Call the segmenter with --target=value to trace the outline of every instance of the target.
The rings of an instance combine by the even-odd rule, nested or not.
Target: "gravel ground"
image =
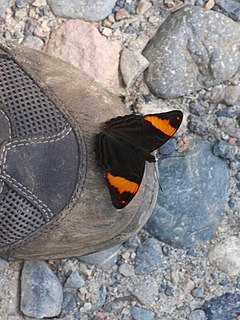
[[[81,276],[83,283],[66,289],[61,314],[54,319],[105,319],[128,320],[132,319],[197,320],[211,319],[220,320],[228,320],[240,319],[239,295],[240,291],[240,272],[239,265],[240,253],[236,258],[235,270],[231,273],[229,264],[225,269],[217,262],[211,264],[208,254],[219,243],[226,243],[226,248],[219,248],[224,252],[231,244],[232,236],[239,240],[240,184],[240,169],[239,138],[232,138],[232,144],[238,148],[238,156],[232,162],[224,150],[221,154],[227,163],[230,180],[224,217],[215,234],[211,240],[199,243],[196,247],[188,249],[177,249],[160,242],[162,251],[161,266],[156,271],[137,274],[135,265],[138,249],[149,237],[149,233],[144,229],[135,237],[113,252],[117,253],[111,262],[111,268],[107,269],[85,263],[76,258],[47,262],[62,284],[62,286],[74,271]],[[195,133],[203,140],[215,144],[217,135],[224,141],[229,141],[229,133],[225,131],[229,124],[230,119],[238,119],[238,126],[235,130],[239,133],[240,101],[237,97],[238,93],[231,93],[232,100],[236,95],[236,100],[230,107],[225,100],[219,101],[219,96],[230,83],[240,87],[239,72],[227,82],[178,98],[166,101],[155,97],[150,93],[142,74],[130,88],[121,87],[120,94],[128,108],[135,111],[157,110],[161,106],[169,106],[173,109],[181,107],[185,114],[195,116],[196,126],[185,127],[181,139],[193,139]],[[6,14],[2,19],[0,26],[0,35],[6,38],[36,49],[41,50],[48,41],[52,31],[62,24],[66,19],[54,16],[45,1],[37,1],[11,0],[8,5],[6,1],[0,1],[0,5],[6,5]],[[144,40],[152,37],[161,23],[165,20],[169,13],[184,4],[196,4],[203,6],[205,2],[210,6],[212,1],[152,1],[152,3],[160,3],[151,8],[143,15],[138,15],[130,20],[118,20],[111,23],[106,19],[95,23],[101,33],[112,39],[121,39],[122,48],[127,48],[131,42],[135,40],[140,31]],[[32,319],[20,311],[20,298],[24,294],[20,289],[20,281],[23,262],[0,260],[0,320],[13,320]],[[207,300],[232,292],[235,298],[233,302],[223,300],[215,302],[217,309],[233,305],[230,309],[217,316],[212,315],[204,305]],[[121,10],[125,1],[118,1],[118,5],[114,7],[112,15],[127,14]],[[132,5],[132,10],[136,9],[138,1],[127,1],[127,4]],[[220,121],[217,112],[221,115],[225,112],[229,115]],[[217,6],[215,10],[222,10],[226,16],[230,14]],[[109,31],[108,29],[113,23],[117,25]],[[105,296],[104,286],[108,288]],[[74,283],[81,281],[75,278]],[[146,315],[143,309],[147,310]],[[92,309],[96,305],[96,310]]]

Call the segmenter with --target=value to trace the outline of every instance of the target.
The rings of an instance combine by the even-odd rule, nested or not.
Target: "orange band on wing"
[[[106,175],[106,178],[110,184],[111,185],[117,189],[118,189],[119,193],[122,194],[125,192],[130,192],[128,193],[134,194],[136,193],[139,187],[140,186],[136,183],[128,180],[122,177],[118,176],[113,176],[109,171]]]
[[[161,119],[157,117],[153,116],[145,116],[144,119],[145,120],[149,122],[157,129],[161,131],[165,134],[169,136],[173,136],[177,129],[170,124],[170,119]]]

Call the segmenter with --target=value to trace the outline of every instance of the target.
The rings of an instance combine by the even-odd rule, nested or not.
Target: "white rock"
[[[148,60],[138,52],[128,49],[123,50],[123,51],[121,55],[120,64],[120,68],[124,82],[125,83],[127,87],[131,87],[136,80],[144,71],[148,66],[149,64]]]
[[[236,237],[237,236],[232,236],[224,241],[222,244],[217,244],[210,252],[208,256],[209,261],[214,265],[220,270],[224,272],[225,272],[231,276],[235,276],[240,275],[240,238]]]

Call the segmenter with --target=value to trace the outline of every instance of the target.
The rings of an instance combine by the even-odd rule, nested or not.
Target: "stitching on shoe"
[[[49,221],[53,216],[52,212],[51,211],[47,206],[46,204],[45,204],[36,196],[28,189],[19,182],[9,175],[5,173],[4,176],[0,176],[2,179],[6,181],[11,183],[13,187],[20,191],[21,193],[33,202],[33,204],[37,205],[44,215],[46,220]]]
[[[49,207],[28,189],[15,179],[6,173],[6,162],[8,151],[14,148],[33,144],[44,143],[50,143],[62,140],[72,131],[72,127],[66,126],[62,131],[57,134],[45,137],[35,137],[28,139],[23,139],[19,140],[11,141],[6,144],[3,149],[1,158],[0,163],[2,166],[2,174],[0,174],[0,179],[8,181],[18,190],[19,190],[29,199],[36,205],[41,209],[47,221],[49,221],[53,216],[53,214]]]

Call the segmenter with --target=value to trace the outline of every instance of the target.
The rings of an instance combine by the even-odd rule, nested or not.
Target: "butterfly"
[[[96,151],[98,158],[100,164],[104,170],[105,174],[105,178],[109,189],[113,206],[118,209],[122,209],[129,204],[136,194],[140,186],[143,177],[145,166],[145,161],[152,162],[156,161],[155,156],[151,153],[160,147],[172,137],[178,129],[181,124],[183,116],[182,112],[178,110],[174,110],[166,113],[149,114],[144,116],[131,114],[114,118],[106,122],[102,131],[96,137]]]

